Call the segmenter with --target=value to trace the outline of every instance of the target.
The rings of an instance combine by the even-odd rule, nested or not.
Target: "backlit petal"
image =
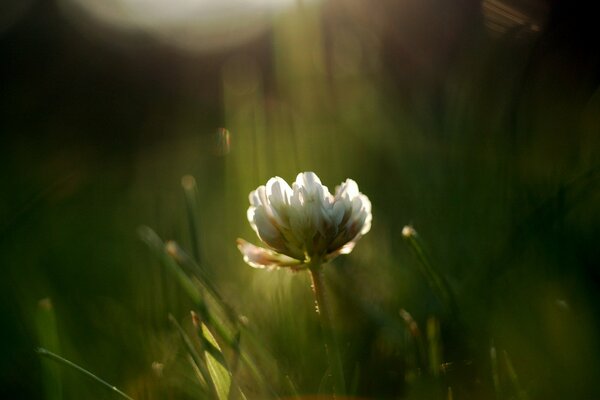
[[[291,267],[296,268],[302,264],[302,262],[282,254],[280,254],[271,250],[256,246],[242,239],[237,239],[237,247],[242,254],[246,263],[255,268],[261,268],[272,269],[280,267]]]

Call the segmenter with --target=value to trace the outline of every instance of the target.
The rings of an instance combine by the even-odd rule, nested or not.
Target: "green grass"
[[[441,35],[435,17],[446,9],[431,10],[414,20],[431,28],[434,41],[392,7],[365,11],[309,4],[275,17],[267,35],[250,46],[215,55],[165,57],[169,78],[147,67],[149,53],[131,49],[138,62],[121,53],[80,43],[79,35],[52,27],[56,64],[43,64],[41,79],[30,71],[26,81],[15,80],[1,93],[11,144],[0,149],[0,179],[6,188],[0,200],[0,307],[5,337],[0,342],[0,397],[63,399],[224,399],[312,398],[331,394],[333,384],[307,272],[255,270],[245,265],[234,243],[239,236],[258,243],[247,221],[248,193],[276,174],[289,181],[300,171],[314,170],[330,189],[351,176],[373,203],[373,228],[350,255],[340,257],[323,268],[347,391],[354,398],[447,399],[572,399],[600,397],[596,379],[600,354],[597,240],[600,226],[599,101],[597,83],[576,54],[556,57],[543,44],[563,55],[552,22],[537,35],[491,38],[476,17],[452,35]],[[40,37],[32,54],[46,54]]]

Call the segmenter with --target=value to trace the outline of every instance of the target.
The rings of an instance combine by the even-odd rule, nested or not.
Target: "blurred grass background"
[[[211,2],[189,9],[191,2],[147,3],[119,0],[99,8],[83,0],[9,1],[0,5],[0,121],[2,141],[0,148],[0,243],[2,339],[0,343],[0,397],[25,399],[57,394],[58,398],[114,398],[110,392],[72,371],[59,369],[61,388],[44,387],[44,370],[34,348],[44,345],[101,376],[137,399],[198,399],[194,373],[185,360],[185,348],[167,315],[189,327],[191,302],[136,235],[142,224],[192,250],[181,177],[190,174],[198,181],[199,260],[223,296],[258,335],[266,348],[261,367],[279,396],[318,393],[326,366],[307,275],[253,270],[245,265],[234,244],[238,236],[257,242],[245,216],[248,192],[276,174],[291,181],[299,171],[314,170],[331,189],[351,176],[373,203],[374,227],[350,256],[339,258],[327,267],[347,373],[359,396],[367,398],[450,398],[445,388],[452,387],[452,398],[583,399],[600,397],[599,299],[600,57],[596,15],[582,2],[530,0],[440,1],[276,1],[220,8]],[[459,316],[447,314],[419,271],[418,262],[401,236],[405,224],[412,224],[422,237],[433,263],[455,291]],[[418,369],[419,349],[401,317],[401,308],[412,314],[424,340],[438,324],[443,372]],[[39,329],[58,332],[40,339]],[[159,375],[153,363],[164,365]]]

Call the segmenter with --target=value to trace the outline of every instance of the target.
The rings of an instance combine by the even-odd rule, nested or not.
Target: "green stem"
[[[333,386],[334,394],[341,394],[345,392],[345,383],[343,369],[339,349],[336,338],[333,332],[332,321],[326,294],[326,289],[324,283],[322,265],[319,263],[314,263],[309,266],[312,282],[312,288],[315,296],[317,311],[319,315],[325,341],[325,347],[329,365],[329,370],[333,380]]]

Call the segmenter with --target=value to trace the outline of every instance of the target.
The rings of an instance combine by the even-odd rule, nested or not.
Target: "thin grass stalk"
[[[417,323],[409,312],[402,308],[399,313],[405,325],[408,332],[414,343],[416,351],[417,363],[423,367],[426,367],[428,364],[428,358],[427,349],[425,344],[420,330]]]
[[[60,351],[58,332],[55,312],[51,301],[48,297],[39,301],[35,316],[37,334],[40,346],[56,351]],[[63,396],[62,380],[60,374],[59,366],[54,363],[50,360],[42,360],[42,377],[45,396],[47,400],[61,400]]]
[[[200,258],[199,235],[199,230],[198,223],[199,219],[197,183],[194,177],[190,175],[186,175],[181,179],[181,183],[184,190],[190,236],[193,257],[199,264],[201,260]]]
[[[217,398],[217,393],[208,371],[204,362],[202,358],[194,346],[191,340],[184,330],[173,316],[169,314],[169,320],[176,328],[180,335],[187,349],[192,362],[197,369],[201,376],[203,381],[206,383],[208,391],[210,392],[213,398]]]
[[[237,339],[237,333],[232,333],[228,327],[211,313],[200,288],[213,296],[217,304],[219,304],[232,319],[231,323],[239,330],[240,328],[238,319],[234,317],[236,315],[232,308],[225,303],[222,298],[204,273],[194,282],[183,269],[182,265],[192,266],[195,271],[202,271],[192,259],[188,256],[173,242],[166,246],[158,235],[150,228],[144,225],[138,229],[139,236],[159,258],[161,262],[174,276],[191,299],[202,319],[219,337],[226,345],[239,355],[240,359],[247,367],[254,380],[260,384],[261,388],[274,395],[273,390],[261,374],[254,360],[245,352],[241,350],[240,343]]]
[[[175,242],[169,240],[166,244],[166,249],[169,255],[185,270],[193,274],[204,293],[210,295],[212,298],[225,313],[231,324],[236,325],[238,324],[238,318],[237,314],[233,309],[222,297],[210,280],[206,271]]]
[[[325,343],[325,349],[329,365],[329,369],[333,379],[333,386],[334,395],[345,393],[345,382],[343,369],[339,347],[333,329],[332,319],[326,294],[326,289],[324,283],[322,265],[319,263],[313,263],[309,266],[312,282],[312,288],[315,296],[317,311],[319,315]]]
[[[105,381],[96,375],[71,361],[64,358],[44,348],[38,348],[37,353],[44,357],[48,358],[57,362],[61,364],[69,367],[90,378],[104,386],[110,390],[116,393],[122,397],[128,400],[135,400],[113,385]]]
[[[433,317],[428,317],[426,326],[427,328],[427,332],[429,355],[429,369],[432,375],[436,378],[440,376],[441,367],[442,363],[442,353],[439,321]]]
[[[410,226],[405,226],[402,231],[402,235],[416,255],[422,273],[435,294],[440,300],[445,308],[454,316],[458,316],[458,309],[454,294],[448,282],[443,275],[438,272],[433,266],[427,253],[426,248],[422,240],[414,228]]]
[[[169,253],[166,246],[160,238],[151,228],[143,226],[139,228],[139,235],[156,254],[162,263],[175,277],[194,304],[195,307],[202,317],[215,331],[228,346],[235,346],[234,335],[226,328],[224,324],[210,313],[201,291]]]
[[[520,400],[530,400],[526,392],[522,387],[519,381],[518,375],[515,369],[507,352],[503,350],[503,355],[506,367],[508,377],[512,384],[515,392],[516,398]]]
[[[491,342],[490,349],[490,359],[492,379],[494,388],[495,396],[497,400],[500,400],[501,396],[500,389],[500,382],[499,367],[498,362],[497,351],[493,341]]]
[[[230,324],[234,326],[235,332],[231,335],[232,340],[228,341],[220,332],[222,332],[219,326],[215,326],[216,320],[209,312],[207,307],[200,309],[202,318],[207,324],[216,329],[217,333],[233,351],[233,356],[231,373],[234,374],[239,366],[240,362],[247,366],[255,381],[266,391],[273,392],[271,388],[268,388],[263,376],[259,373],[255,362],[246,354],[242,350],[240,346],[242,331],[244,331],[244,337],[248,339],[252,336],[250,331],[244,329],[236,312],[222,297],[215,287],[211,282],[206,273],[184,250],[173,241],[168,241],[166,247],[167,251],[174,261],[180,266],[195,274],[196,272],[196,281],[206,295],[211,297],[214,302],[225,314]]]

